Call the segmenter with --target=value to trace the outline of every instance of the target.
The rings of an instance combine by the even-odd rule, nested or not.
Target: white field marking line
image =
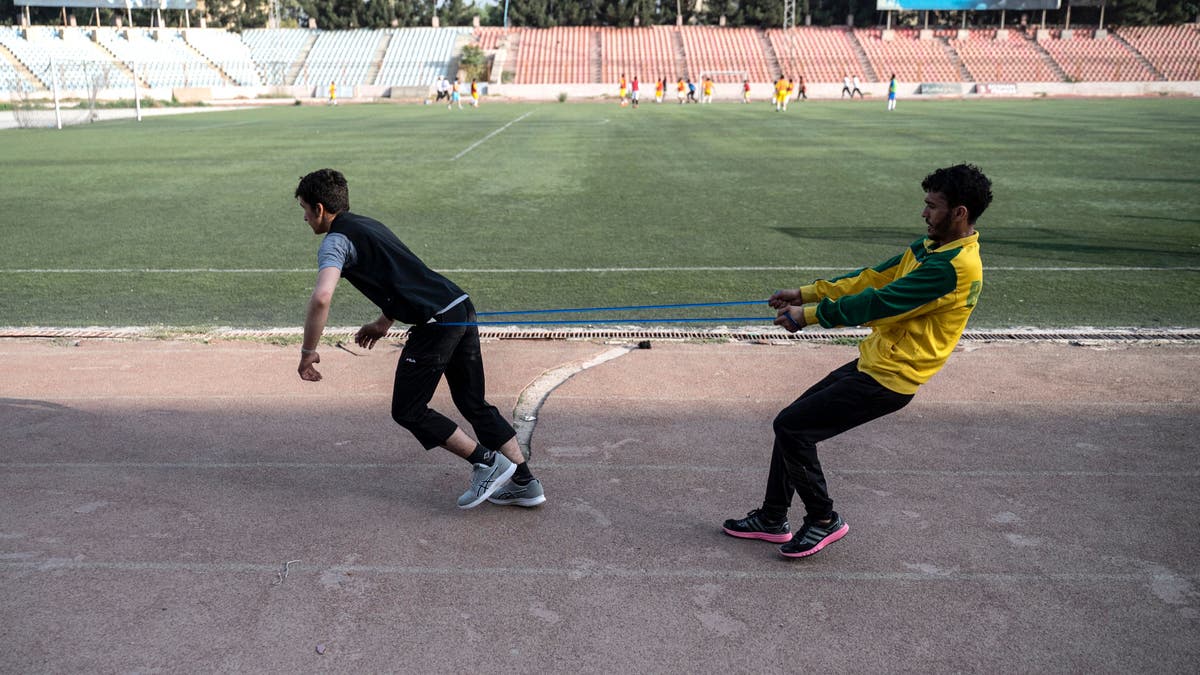
[[[1200,580],[1200,574],[1072,572],[1054,573],[954,572],[848,572],[791,570],[785,571],[758,571],[668,567],[657,569],[609,567],[593,569],[561,567],[504,567],[420,566],[385,564],[368,565],[295,565],[296,571],[312,574],[330,571],[391,576],[464,577],[497,576],[501,577],[520,576],[578,579],[587,578],[644,579],[681,579],[856,581],[915,582],[947,582],[1027,584],[1031,582],[1077,584],[1143,584],[1163,581]],[[50,558],[42,561],[0,561],[0,570],[17,570],[47,572],[64,570],[133,572],[191,572],[237,574],[278,574],[279,565],[237,562],[219,563],[194,563],[163,561],[89,561]]]
[[[292,400],[305,402],[328,399],[328,394],[304,394],[290,393],[283,395],[276,393],[264,393],[213,395],[165,395],[143,394],[85,395],[70,396],[42,395],[35,392],[25,392],[22,396],[26,398],[41,396],[45,402],[132,401],[238,401],[265,400],[269,401]],[[391,393],[371,393],[339,392],[338,399],[390,400]]]
[[[26,399],[37,397],[41,401],[52,403],[124,401],[161,401],[165,402],[184,401],[297,401],[308,402],[328,399],[328,395],[315,393],[291,393],[284,395],[268,392],[240,394],[184,395],[127,394],[62,395],[50,392],[19,392]],[[1192,409],[1197,406],[1194,402],[1178,400],[1174,401],[1058,401],[1051,402],[1058,407],[1131,410]],[[604,400],[672,404],[678,403],[697,404],[747,404],[747,399],[735,397],[727,398],[692,398],[680,397],[660,398],[609,396]],[[993,399],[973,400],[940,401],[942,407],[976,408],[980,406],[1018,408],[1044,408],[1048,401],[1028,401],[1016,400],[997,403]],[[342,399],[389,401],[394,394],[382,392],[339,392],[338,397]],[[560,400],[579,401],[593,401],[596,397],[583,395],[560,395]],[[756,405],[777,406],[780,402],[761,400]],[[0,349],[0,355],[19,355],[24,356],[24,352],[7,352]],[[92,355],[122,352],[88,351]]]
[[[531,115],[533,111],[530,111],[511,121],[499,128],[493,131],[483,138],[473,144],[453,157],[450,161],[455,161],[468,153],[492,137],[498,134],[514,124],[522,120]]]
[[[443,471],[445,466],[402,463],[245,462],[0,462],[0,470],[98,470],[113,471],[133,469],[156,470],[290,470],[345,471],[382,470],[410,471],[414,470]],[[1200,478],[1200,471],[1099,471],[1077,470],[934,470],[912,469],[843,469],[832,473],[847,476],[904,476],[942,478]],[[685,464],[637,464],[569,463],[539,460],[538,470],[572,470],[618,472],[635,472],[658,471],[676,473],[733,473],[760,474],[762,468],[713,466],[700,466]]]
[[[855,268],[823,266],[685,266],[681,267],[614,267],[546,268],[438,268],[443,273],[502,274],[568,274],[591,273],[649,273],[672,272],[733,272],[848,271]],[[272,274],[315,273],[314,268],[22,268],[18,269],[0,269],[0,274]],[[1157,272],[1200,271],[1200,266],[1143,267],[1139,266],[1040,267],[999,266],[995,267],[984,267],[984,272],[1004,272],[1013,271],[1036,272]]]
[[[531,455],[531,441],[540,409],[552,391],[578,373],[629,353],[636,345],[622,345],[605,351],[586,360],[573,362],[547,370],[520,392],[513,413],[513,425],[515,429],[519,446],[527,460]]]

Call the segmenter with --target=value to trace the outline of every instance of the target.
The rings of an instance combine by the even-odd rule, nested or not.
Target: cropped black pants
[[[398,362],[394,383],[391,414],[395,422],[412,433],[426,450],[444,444],[459,426],[453,421],[428,406],[444,374],[454,404],[473,429],[480,444],[495,451],[516,435],[514,429],[498,410],[485,400],[485,378],[477,326],[445,326],[440,322],[471,323],[476,321],[476,311],[468,299],[435,318],[438,322],[413,326]]]
[[[830,373],[777,415],[774,421],[775,441],[762,511],[774,518],[786,516],[794,493],[800,497],[810,518],[821,520],[833,514],[833,503],[829,496],[825,478],[818,458],[816,444],[852,428],[901,409],[912,400],[913,395],[897,393],[881,385],[869,375],[858,371],[856,359]]]

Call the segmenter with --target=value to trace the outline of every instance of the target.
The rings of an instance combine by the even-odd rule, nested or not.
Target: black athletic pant
[[[780,413],[774,421],[775,440],[763,509],[772,518],[782,518],[791,506],[793,491],[801,498],[809,517],[819,520],[829,517],[833,510],[833,503],[828,494],[826,483],[817,454],[816,443],[877,418],[899,410],[912,401],[913,395],[897,393],[881,385],[871,376],[858,371],[857,359],[833,371]]]
[[[478,328],[474,326],[448,326],[432,323],[412,327],[400,357],[395,376],[392,403],[392,417],[400,425],[411,432],[426,450],[443,444],[459,426],[455,422],[428,407],[444,373],[455,405],[474,430],[479,443],[489,449],[496,450],[516,435],[514,429],[495,407],[484,400],[485,382]],[[476,322],[476,313],[471,301],[467,300],[436,317],[438,322],[471,323]]]

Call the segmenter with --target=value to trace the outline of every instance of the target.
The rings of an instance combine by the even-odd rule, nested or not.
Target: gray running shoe
[[[488,497],[489,502],[499,505],[512,505],[526,507],[538,506],[546,501],[543,488],[536,478],[527,484],[521,485],[510,481],[507,485],[495,492],[492,496]]]
[[[499,452],[494,452],[493,465],[474,464],[470,488],[457,499],[457,506],[462,509],[470,509],[480,504],[509,481],[517,466]]]

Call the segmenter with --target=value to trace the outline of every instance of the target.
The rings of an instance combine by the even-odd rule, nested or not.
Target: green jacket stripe
[[[817,316],[821,324],[826,327],[863,325],[875,320],[900,315],[934,301],[955,290],[957,283],[957,273],[949,259],[943,256],[931,257],[915,270],[880,289],[869,288],[857,294],[833,300],[827,298],[822,300],[817,308]]]

